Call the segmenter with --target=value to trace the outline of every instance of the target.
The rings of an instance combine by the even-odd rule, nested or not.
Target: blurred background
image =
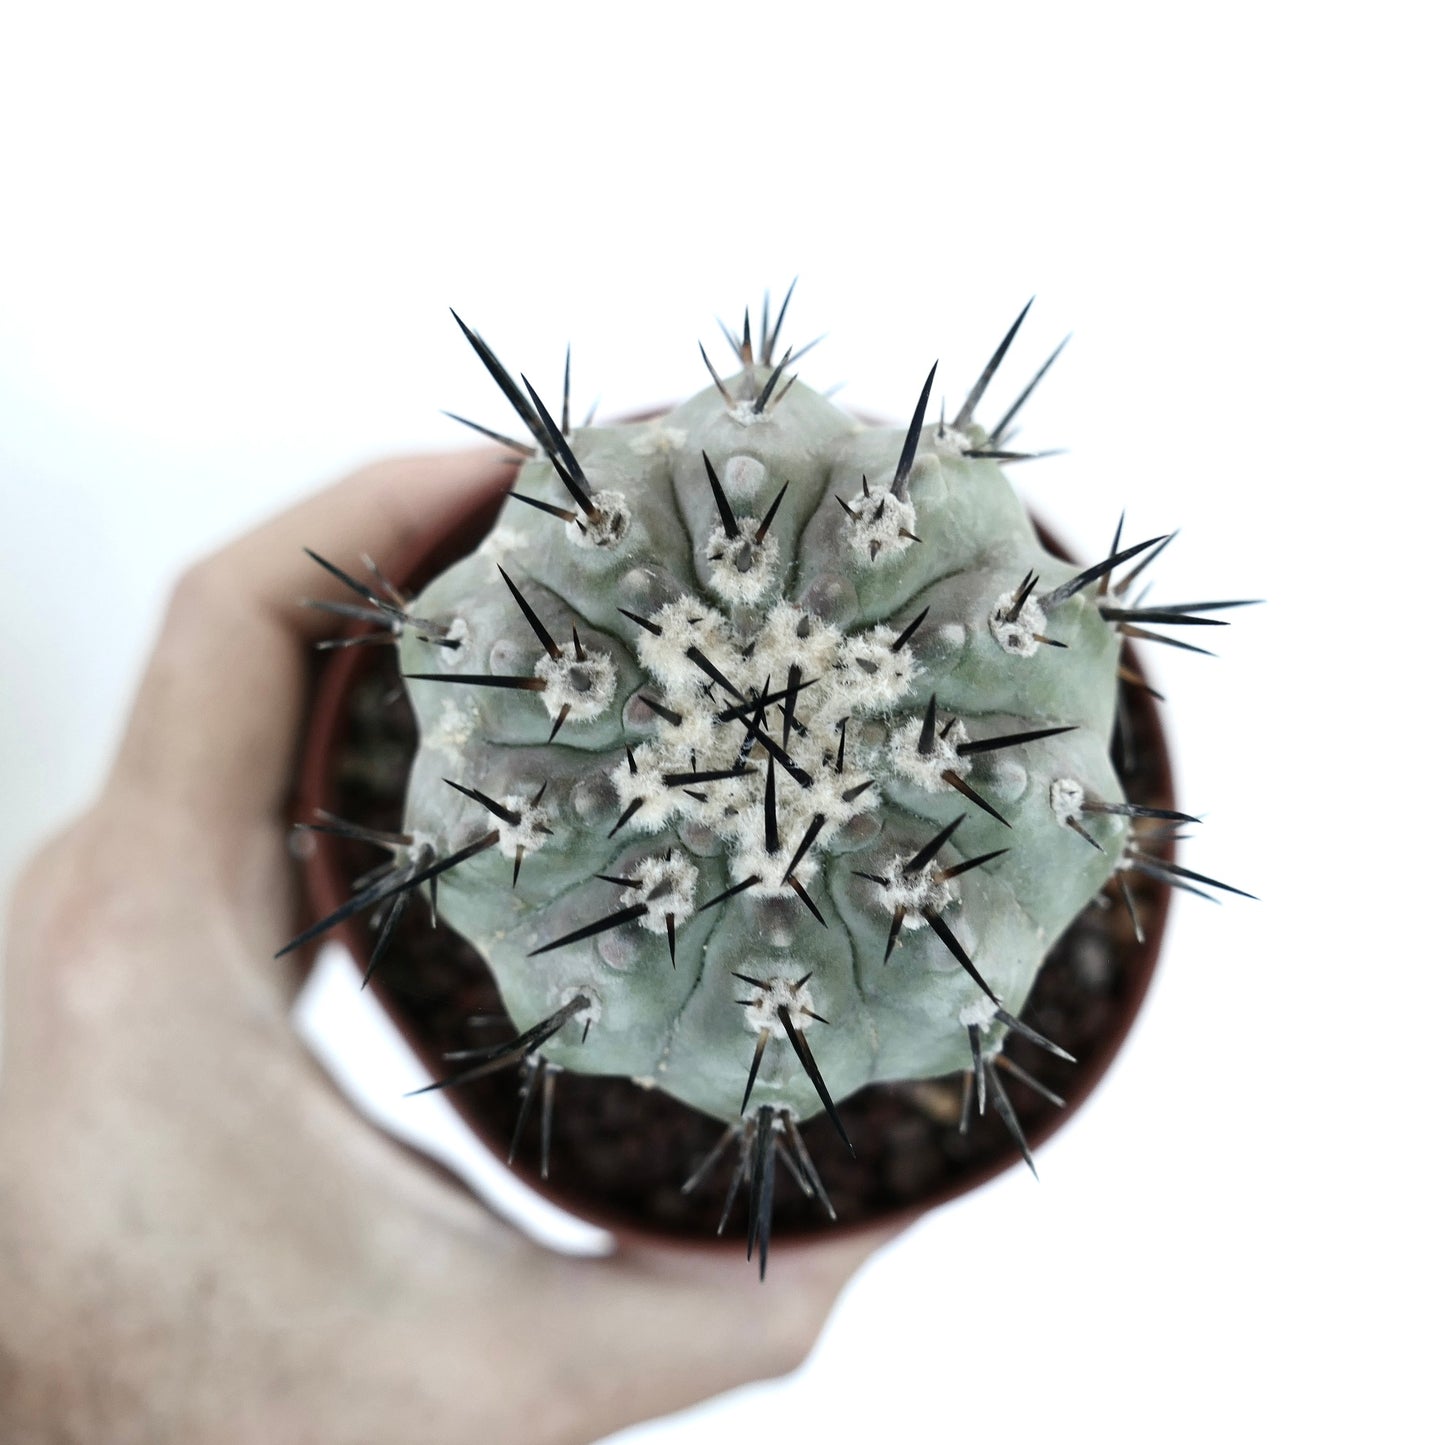
[[[1171,722],[1182,806],[1207,817],[1182,861],[1261,895],[1261,902],[1178,899],[1156,989],[1116,1069],[1077,1120],[1040,1154],[1041,1185],[1019,1169],[914,1227],[858,1279],[804,1371],[613,1439],[630,1445],[812,1436],[914,1438],[1427,1438],[1429,1329],[1442,1281],[1434,1038],[1443,950],[1424,904],[1436,895],[1439,715],[1433,529],[1440,522],[1438,90],[1416,5],[891,6],[857,19],[822,5],[411,7],[258,3],[227,11],[138,0],[122,8],[58,4],[11,15],[0,60],[0,690],[0,881],[99,785],[169,588],[184,565],[323,483],[380,454],[465,444],[443,407],[509,431],[515,424],[447,313],[453,306],[517,369],[556,390],[569,341],[576,397],[608,415],[682,397],[706,384],[696,345],[799,276],[787,330],[796,343],[827,333],[802,372],[845,404],[903,421],[930,364],[954,407],[1025,300],[1039,298],[991,395],[998,409],[1067,332],[1074,339],[1025,412],[1024,441],[1068,453],[1014,470],[1031,503],[1078,553],[1102,556],[1122,507],[1134,538],[1183,529],[1155,572],[1157,598],[1267,597],[1210,640],[1221,656],[1148,655]]]

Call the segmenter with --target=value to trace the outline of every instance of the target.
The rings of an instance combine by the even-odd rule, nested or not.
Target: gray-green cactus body
[[[755,1060],[749,1111],[766,1104],[806,1119],[824,1106],[803,1060],[810,1056],[835,1101],[874,1081],[927,1077],[974,1066],[970,1032],[986,1058],[999,1050],[1051,944],[1108,879],[1126,845],[1127,819],[1099,808],[1123,801],[1108,755],[1120,642],[1088,586],[1055,598],[1077,571],[1046,553],[998,461],[961,454],[986,447],[977,427],[912,429],[864,427],[796,380],[754,405],[769,377],[751,368],[724,385],[649,423],[577,428],[568,438],[587,505],[568,496],[553,462],[540,454],[521,467],[515,491],[576,515],[569,520],[511,499],[487,541],[417,598],[413,611],[448,630],[452,648],[408,634],[401,659],[421,731],[405,816],[415,847],[447,854],[496,832],[492,845],[439,879],[441,914],[488,959],[515,1023],[524,1030],[583,998],[543,1051],[565,1069],[632,1076],[724,1121],[736,1119]]]

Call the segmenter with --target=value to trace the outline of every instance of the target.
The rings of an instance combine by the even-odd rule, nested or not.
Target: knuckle
[[[131,854],[106,821],[104,810],[97,807],[78,819],[42,847],[21,870],[10,899],[8,931],[16,963],[29,963],[51,997],[65,994],[76,980],[86,980],[93,972],[97,961],[113,951],[116,940],[134,931],[137,922],[124,875],[125,861]]]
[[[780,1342],[773,1359],[772,1378],[783,1379],[797,1372],[805,1364],[816,1345],[821,1326],[819,1322],[788,1333]]]
[[[216,551],[192,563],[183,570],[172,585],[164,607],[161,624],[147,670],[146,685],[165,694],[183,684],[191,668],[201,660],[214,654],[215,640],[233,621],[239,605],[233,565],[224,551]]]
[[[213,612],[226,596],[225,578],[227,570],[224,552],[213,552],[187,566],[173,584],[166,606],[162,637],[189,629],[195,618]]]
[[[64,881],[71,873],[71,856],[77,846],[76,837],[81,825],[78,819],[43,844],[28,860],[17,875],[9,903],[9,919],[12,930],[33,934],[53,927],[66,914]]]

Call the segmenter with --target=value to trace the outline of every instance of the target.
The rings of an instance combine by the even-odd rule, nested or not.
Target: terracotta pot
[[[1146,926],[1146,942],[1139,945],[1122,925],[1122,907],[1104,930],[1087,910],[1049,957],[1080,958],[1079,949],[1107,952],[1108,997],[1088,1004],[1097,1015],[1086,1047],[1053,1018],[1045,1032],[1078,1056],[1063,1081],[1064,1106],[1039,1113],[1023,1089],[1012,1091],[1031,1148],[1036,1149],[1074,1114],[1100,1081],[1135,1021],[1158,958],[1170,891],[1142,878],[1132,890]],[[390,648],[357,647],[330,653],[320,669],[300,768],[295,817],[299,822],[314,818],[316,809],[348,815],[336,763],[353,727],[352,702],[368,670],[395,664]],[[514,1170],[533,1190],[572,1215],[611,1232],[619,1241],[741,1251],[740,1240],[715,1234],[716,1214],[705,1223],[663,1221],[589,1192],[585,1176],[567,1185],[555,1151],[552,1179],[541,1179],[531,1151],[519,1154]],[[850,1221],[833,1224],[822,1216],[774,1220],[773,1250],[808,1239],[890,1222],[900,1224],[989,1180],[1021,1160],[1005,1139],[1004,1147],[985,1150],[875,1212],[866,1210]],[[393,580],[412,595],[440,572],[475,549],[492,525],[500,504],[493,500],[442,535],[421,542],[393,570]],[[1154,806],[1173,808],[1173,784],[1158,705],[1147,692],[1133,687],[1124,690],[1133,742],[1149,780],[1147,797],[1130,796]],[[485,1090],[470,1086],[450,1092],[450,1101],[490,1152],[506,1159],[517,1108],[514,1081]],[[350,895],[355,865],[344,862],[345,844],[321,835],[303,865],[310,916],[320,918],[341,906]],[[371,984],[391,1021],[433,1078],[445,1076],[444,1043],[421,1028],[415,1008],[379,975]],[[697,1117],[665,1096],[617,1081],[589,1081],[589,1075],[567,1074],[568,1089],[605,1086],[631,1089],[642,1112],[670,1108]],[[344,942],[360,975],[372,943],[363,919],[351,919],[331,932]],[[826,1185],[838,1198],[832,1170],[852,1166],[845,1154],[825,1166],[832,1133],[806,1136]],[[920,1119],[943,1109],[939,1085],[922,1085],[915,1112]],[[878,1107],[869,1099],[895,1087],[884,1085],[863,1090],[841,1106],[844,1111]],[[401,934],[392,945],[391,972],[405,971]],[[678,1185],[708,1146],[704,1143],[671,1182]],[[1041,977],[1024,1018],[1037,1021],[1033,1009],[1051,963]],[[849,1125],[856,1144],[871,1126],[860,1120]],[[949,1140],[935,1128],[921,1150]],[[1063,557],[1045,529],[1039,529],[1046,548]],[[1125,661],[1137,674],[1143,670],[1126,645]],[[910,1140],[918,1133],[916,1122],[905,1119]],[[708,1120],[710,1144],[721,1127]],[[948,1136],[957,1128],[943,1117]]]

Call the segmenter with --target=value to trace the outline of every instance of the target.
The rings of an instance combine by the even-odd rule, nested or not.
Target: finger
[[[361,570],[360,553],[369,554],[384,571],[421,538],[436,533],[497,500],[514,474],[515,461],[490,450],[391,460],[368,467],[262,526],[192,568],[178,584],[140,689],[112,775],[111,787],[204,819],[216,832],[243,830],[275,817],[287,794],[306,691],[310,643],[336,629],[336,619],[299,605],[303,599],[358,600],[305,554],[308,547],[350,572]]]

